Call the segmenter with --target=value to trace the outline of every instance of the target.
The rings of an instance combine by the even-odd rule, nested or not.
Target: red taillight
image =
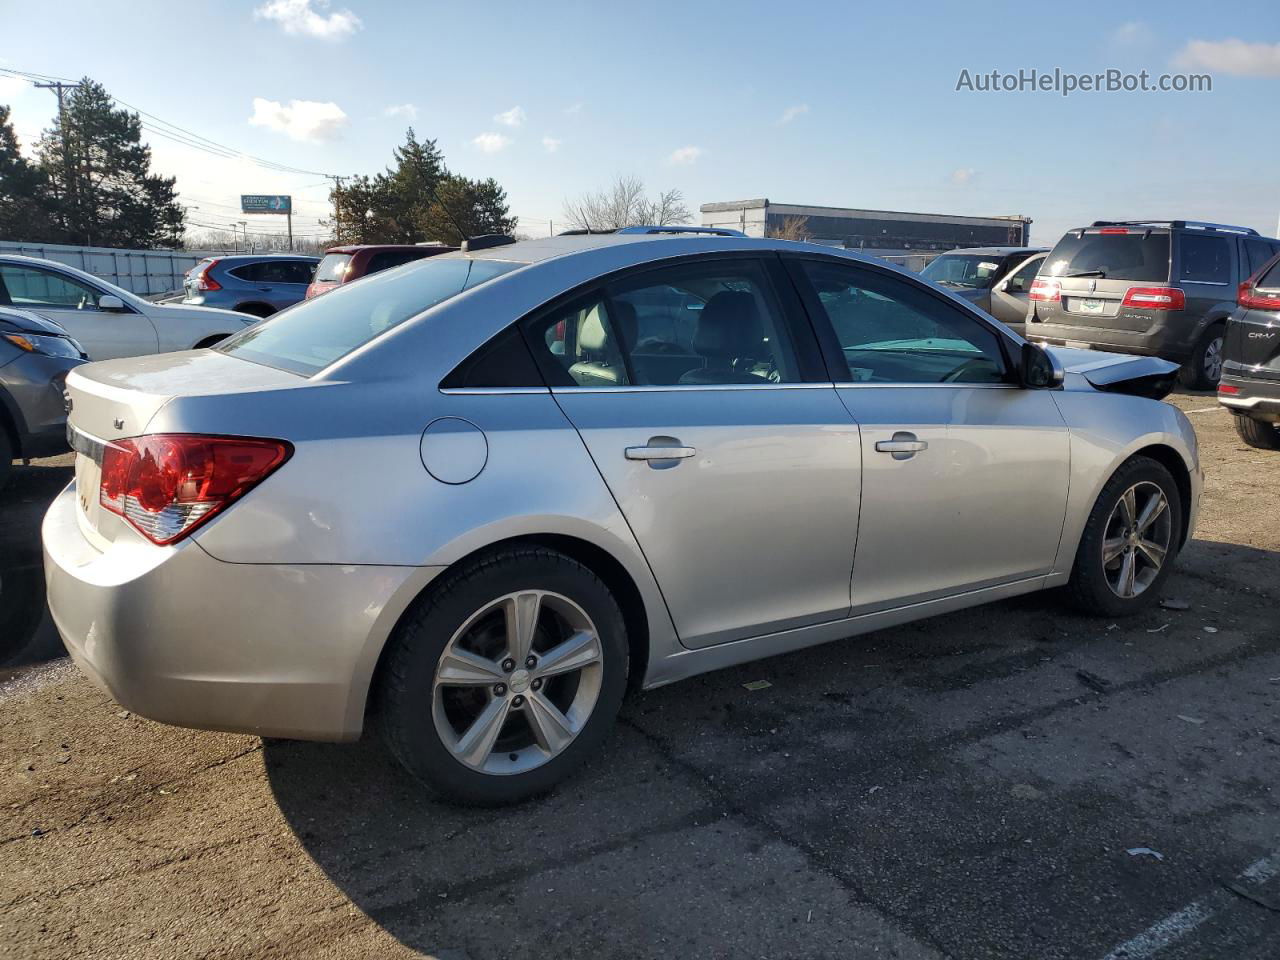
[[[1035,278],[1028,293],[1030,301],[1049,302],[1058,302],[1061,298],[1060,280],[1053,279]]]
[[[197,290],[209,292],[221,290],[222,286],[215,279],[208,275],[208,271],[218,262],[218,259],[213,259],[202,267],[195,277]]]
[[[177,434],[158,434],[110,442],[106,445],[101,470],[100,503],[108,510],[123,517],[152,542],[161,545],[175,543],[253,487],[286,461],[293,451],[289,443],[277,440]]]
[[[1121,306],[1146,309],[1163,310],[1180,310],[1185,308],[1185,295],[1182,289],[1174,287],[1130,287],[1125,294]]]
[[[1250,278],[1239,285],[1237,298],[1239,306],[1249,309],[1274,310],[1280,310],[1280,293],[1271,292],[1265,293],[1260,292],[1254,285],[1254,278]]]
[[[1218,390],[1218,394],[1238,394],[1240,391],[1238,387],[1233,386],[1221,383],[1219,383]]]
[[[1127,228],[1111,227],[1109,228],[1103,228],[1098,232],[1103,235],[1127,235],[1129,232]]]

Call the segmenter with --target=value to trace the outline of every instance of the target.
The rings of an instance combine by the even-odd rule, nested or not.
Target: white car
[[[83,347],[93,361],[160,353],[209,346],[257,321],[256,317],[213,308],[154,304],[91,274],[51,260],[12,255],[0,256],[0,304],[31,311],[60,323]]]

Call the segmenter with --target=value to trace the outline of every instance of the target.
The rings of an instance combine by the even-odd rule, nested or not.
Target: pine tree
[[[18,139],[11,122],[9,106],[0,105],[0,239],[35,242],[56,242],[62,237],[50,199],[47,178],[42,170],[22,156]]]
[[[57,199],[58,218],[66,242],[99,246],[155,248],[181,245],[186,210],[176,201],[175,178],[151,174],[151,149],[141,142],[141,122],[137,114],[116,107],[103,86],[86,78],[68,94],[60,122],[45,131],[37,146],[40,166],[48,178]]]

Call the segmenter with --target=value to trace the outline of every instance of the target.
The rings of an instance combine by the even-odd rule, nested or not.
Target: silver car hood
[[[1176,364],[1156,357],[1119,354],[1091,350],[1049,346],[1047,350],[1058,360],[1068,374],[1077,374],[1093,388],[1101,391],[1127,393],[1160,400],[1174,389],[1180,367]]]

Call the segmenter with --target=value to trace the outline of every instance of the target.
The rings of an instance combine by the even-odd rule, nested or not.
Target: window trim
[[[803,386],[832,386],[814,329],[777,250],[748,250],[743,251],[725,251],[669,256],[598,275],[544,303],[515,321],[539,371],[551,392],[649,392],[740,389],[756,390]],[[791,338],[800,380],[788,383],[739,384],[632,384],[613,386],[558,385],[553,382],[564,370],[551,368],[552,361],[537,349],[531,330],[549,315],[598,289],[604,289],[654,271],[725,261],[741,260],[759,263],[780,310],[779,322],[784,323]]]
[[[782,259],[822,346],[831,381],[838,387],[851,384],[869,387],[1008,387],[1021,388],[1014,348],[1017,344],[1008,331],[1001,329],[996,320],[969,304],[953,299],[925,282],[866,261],[806,252],[802,254],[781,254]],[[940,383],[936,384],[895,381],[887,383],[866,384],[853,380],[837,335],[803,267],[805,261],[838,265],[856,272],[860,271],[903,282],[934,299],[941,305],[973,320],[995,337],[1000,350],[1004,368],[1004,382],[995,384]]]

